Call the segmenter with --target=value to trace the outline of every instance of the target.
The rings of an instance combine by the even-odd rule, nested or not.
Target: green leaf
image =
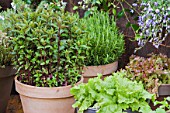
[[[84,15],[84,17],[88,17],[91,13],[91,11],[86,11]]]
[[[132,27],[136,32],[139,28],[140,27],[136,24],[131,24]]]
[[[78,8],[78,6],[74,6],[73,9],[73,10],[77,10]]]
[[[124,11],[122,9],[120,12],[119,11],[117,15],[118,19],[119,19],[123,17],[124,15]]]
[[[116,9],[112,9],[113,15],[116,15]]]
[[[131,26],[131,23],[129,21],[126,25],[126,29],[127,28]]]

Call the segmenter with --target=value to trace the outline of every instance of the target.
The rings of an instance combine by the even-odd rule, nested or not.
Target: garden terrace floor
[[[23,113],[21,102],[19,96],[20,95],[11,95],[10,100],[9,100],[7,109],[6,113]]]

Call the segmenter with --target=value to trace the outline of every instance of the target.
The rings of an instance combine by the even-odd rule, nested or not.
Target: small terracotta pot
[[[70,93],[70,88],[72,87],[71,85],[62,87],[50,87],[52,88],[46,87],[39,87],[27,85],[22,83],[17,80],[17,77],[15,77],[16,90],[20,95],[21,100],[23,108],[24,113],[74,113],[74,108],[72,108],[72,103],[73,105],[75,101],[73,96]],[[83,78],[81,78],[81,80],[75,85],[77,85],[83,82]]]
[[[98,75],[99,73],[103,75],[103,78],[109,75],[110,75],[117,70],[118,66],[118,61],[116,61],[110,64],[97,66],[87,66],[83,68],[83,74],[82,74],[84,78],[84,81],[82,82],[87,83],[88,81],[88,79],[92,78],[97,77],[97,73]]]
[[[4,68],[0,68],[0,113],[5,113],[9,98],[10,98],[10,95],[12,87],[14,75],[16,71],[16,70],[13,69],[13,66],[7,66]]]

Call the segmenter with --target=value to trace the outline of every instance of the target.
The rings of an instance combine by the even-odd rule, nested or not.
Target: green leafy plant
[[[144,89],[143,85],[141,82],[137,83],[136,81],[132,81],[124,77],[127,73],[125,71],[121,71],[116,73],[115,73],[111,76],[105,78],[104,80],[100,79],[100,76],[96,78],[90,79],[87,84],[81,84],[78,86],[73,87],[71,90],[71,94],[75,96],[76,102],[73,106],[74,107],[78,107],[79,109],[79,113],[84,113],[82,112],[90,107],[93,107],[98,109],[97,113],[123,113],[124,110],[130,109],[133,111],[138,111],[142,113],[148,113],[152,111],[149,105],[146,100],[151,99],[153,95],[148,92]]]
[[[4,18],[14,27],[9,27],[3,28],[3,31],[7,32],[7,35],[14,37],[11,41],[14,47],[13,52],[15,59],[14,64],[18,70],[17,72],[18,80],[26,84],[44,87],[49,87],[64,86],[76,83],[81,77],[81,72],[84,62],[86,46],[82,44],[81,39],[84,31],[78,25],[79,18],[78,15],[65,12],[61,8],[60,11],[52,6],[55,4],[49,4],[42,2],[35,11],[29,10],[21,12],[16,14],[12,14]]]
[[[142,82],[144,85],[145,89],[151,93],[158,93],[158,89],[159,85],[164,84],[170,84],[170,60],[167,56],[160,54],[156,55],[152,54],[153,55],[148,58],[146,58],[133,55],[130,57],[130,61],[128,65],[125,67],[128,73],[131,73],[125,76],[131,79],[131,80],[142,81]]]
[[[152,113],[169,113],[170,111],[169,112],[170,108],[170,104],[169,106],[170,98],[170,97],[166,97],[166,99],[165,97],[163,101],[158,101],[154,99],[156,98],[152,98],[153,103],[154,101],[154,106],[159,105],[159,106],[155,111],[149,112]],[[165,111],[166,108],[167,111]]]
[[[1,30],[0,33],[0,67],[2,68],[3,67],[12,65],[13,56],[12,53],[12,49],[9,42],[11,39],[10,37],[6,36],[6,33],[3,33]]]
[[[81,23],[83,25],[82,28],[85,28],[86,33],[85,34],[83,38],[84,41],[90,48],[86,51],[88,55],[87,54],[86,64],[87,66],[92,65],[101,65],[110,63],[116,61],[121,56],[124,51],[124,39],[122,34],[120,33],[119,32],[114,19],[109,17],[108,13],[102,12],[96,12],[91,16],[87,18],[82,18]]]

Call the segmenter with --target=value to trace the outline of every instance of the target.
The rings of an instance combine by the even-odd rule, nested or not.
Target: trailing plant
[[[14,46],[13,54],[15,55],[15,59],[14,64],[18,70],[17,72],[18,80],[26,84],[44,87],[49,87],[64,86],[76,83],[80,78],[81,71],[84,63],[85,56],[84,51],[86,51],[86,46],[82,44],[81,40],[84,31],[78,26],[79,16],[66,12],[65,13],[62,7],[59,12],[56,8],[54,4],[49,4],[42,2],[35,11],[30,10],[24,11],[14,15],[12,14],[5,18],[9,23],[13,24],[13,27],[8,27],[2,30],[7,32],[8,36],[13,36],[12,43]]]
[[[134,80],[139,82],[140,80],[144,85],[145,89],[151,93],[158,93],[158,89],[159,85],[164,84],[170,84],[170,60],[167,56],[160,54],[156,55],[152,54],[153,55],[148,58],[146,58],[133,55],[130,57],[130,61],[128,65],[125,68],[129,74],[126,75],[129,79]]]
[[[6,33],[3,33],[1,30],[0,33],[0,67],[3,68],[6,66],[8,66],[12,65],[13,56],[12,53],[12,49],[10,45],[9,40],[11,40],[11,38],[6,36]]]
[[[142,10],[140,14],[138,22],[139,26],[138,35],[136,35],[136,40],[138,40],[138,45],[142,47],[147,43],[145,42],[151,42],[157,48],[161,45],[164,40],[165,42],[165,40],[167,36],[170,32],[170,1],[168,0],[143,0],[143,1],[140,5],[140,6]]]
[[[138,25],[134,22],[130,21],[133,20],[137,21],[135,20],[137,20],[137,16],[139,15],[139,6],[137,5],[139,1],[135,0],[134,1],[133,3],[129,3],[129,1],[127,0],[82,0],[77,3],[78,4],[72,3],[74,7],[73,6],[73,10],[83,10],[85,11],[84,16],[85,17],[87,17],[92,14],[96,12],[97,11],[104,11],[109,12],[109,16],[114,15],[114,19],[115,17],[117,21],[118,20],[123,17],[127,20],[126,27],[131,27],[135,35],[135,31],[138,29]],[[131,18],[133,19],[130,19]]]
[[[71,90],[71,94],[74,95],[75,100],[76,98],[76,103],[72,106],[74,107],[78,107],[79,109],[79,113],[83,113],[83,111],[88,109],[90,107],[98,108],[97,113],[123,113],[124,110],[130,109],[133,111],[138,111],[142,113],[149,113],[152,111],[149,105],[146,100],[151,99],[153,95],[148,92],[144,89],[143,85],[141,82],[137,83],[136,81],[132,81],[124,77],[127,73],[125,71],[121,71],[116,73],[115,74],[114,72],[112,76],[106,77],[103,81],[101,78],[100,79],[101,75],[100,76],[96,78],[90,79],[89,80],[87,84],[81,84],[77,86],[74,86]]]
[[[121,56],[124,51],[124,38],[122,34],[120,33],[119,32],[115,22],[114,18],[109,18],[109,17],[108,13],[102,12],[95,12],[93,15],[87,18],[82,18],[80,23],[83,25],[82,28],[85,28],[86,33],[85,34],[83,38],[84,41],[90,48],[86,51],[88,55],[87,56],[86,62],[85,62],[87,66],[92,65],[101,65],[110,63],[116,61]]]

